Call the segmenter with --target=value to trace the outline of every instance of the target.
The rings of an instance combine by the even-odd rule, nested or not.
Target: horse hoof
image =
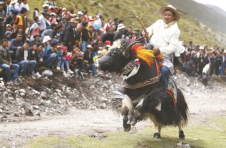
[[[136,125],[137,121],[137,119],[136,118],[132,118],[130,122],[131,125],[134,126]]]
[[[180,131],[179,134],[179,138],[181,139],[185,139],[185,136],[183,131]]]
[[[161,137],[162,136],[158,133],[154,133],[154,134],[153,138],[160,139]]]
[[[129,132],[131,129],[131,125],[127,124],[127,127],[124,127],[124,131],[127,132]]]

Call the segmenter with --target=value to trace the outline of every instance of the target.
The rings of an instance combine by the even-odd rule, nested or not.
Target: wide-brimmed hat
[[[46,9],[44,9],[40,12],[43,14],[45,14],[50,15],[49,11]]]
[[[11,3],[9,4],[13,4],[17,3],[18,0],[11,0]]]
[[[56,13],[50,13],[51,17],[52,15],[56,16]]]
[[[48,36],[45,36],[43,40],[43,43],[47,43],[46,42],[51,40],[52,39]]]
[[[124,28],[126,27],[122,24],[119,24],[117,29],[119,30]]]
[[[82,15],[84,14],[80,11],[79,10],[78,15]]]
[[[6,29],[8,27],[12,27],[11,24],[6,24]]]
[[[174,20],[179,21],[180,17],[180,15],[178,11],[176,10],[177,9],[172,6],[173,5],[168,5],[168,6],[160,8],[159,11],[159,13],[163,16],[165,10],[168,9],[174,12],[175,14],[176,19]]]
[[[4,2],[2,1],[0,1],[0,5],[4,5]]]
[[[73,23],[78,23],[75,21],[77,20],[73,18],[68,22]]]
[[[202,46],[199,47],[200,51],[201,50],[205,48]]]
[[[87,49],[93,49],[93,48],[90,44],[89,46],[88,44]]]
[[[62,11],[67,11],[67,9],[66,8],[62,8]]]
[[[74,18],[77,20],[82,20],[78,17]]]

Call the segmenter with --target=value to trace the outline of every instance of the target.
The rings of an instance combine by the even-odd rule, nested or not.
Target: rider
[[[168,86],[168,82],[169,74],[173,74],[174,72],[174,67],[172,62],[173,60],[173,54],[177,49],[177,45],[179,40],[180,32],[180,31],[177,24],[178,20],[179,22],[180,16],[178,12],[172,5],[168,5],[167,7],[163,7],[159,9],[159,13],[163,16],[163,20],[159,20],[157,21],[149,27],[147,29],[147,33],[149,33],[144,36],[149,37],[151,37],[150,42],[150,43],[154,45],[153,53],[157,54],[161,53],[163,56],[163,65],[160,70],[161,75],[162,75],[160,79],[160,84],[162,85],[163,91],[165,95],[165,99],[167,97],[166,92]]]

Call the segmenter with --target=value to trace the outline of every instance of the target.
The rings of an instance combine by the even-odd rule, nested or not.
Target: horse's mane
[[[144,46],[138,46],[137,48],[133,49],[132,48],[132,52],[135,52],[136,53],[135,57],[136,56],[143,61],[149,66],[151,67],[154,61],[154,57],[155,58],[157,57],[154,55],[152,50],[147,49],[146,50]],[[119,49],[123,47],[121,46],[125,46],[122,48],[126,48],[130,43],[129,40],[124,39],[121,39],[114,41],[112,46],[109,49],[109,51],[114,48],[118,48]],[[162,56],[161,55],[157,55],[160,56],[162,59]]]

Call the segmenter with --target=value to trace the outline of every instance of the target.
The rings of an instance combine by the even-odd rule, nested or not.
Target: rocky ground
[[[66,114],[69,107],[74,107],[78,109],[106,109],[110,107],[110,102],[109,98],[111,91],[116,90],[120,87],[121,82],[117,75],[110,79],[105,77],[93,77],[87,76],[86,80],[84,81],[79,78],[74,76],[69,78],[65,78],[57,73],[50,77],[46,77],[38,79],[29,78],[25,80],[18,86],[14,85],[5,87],[6,86],[1,86],[0,89],[1,94],[0,99],[0,122],[9,122],[18,121],[20,118],[17,117],[31,116],[52,115],[61,115]]]
[[[62,138],[72,135],[97,135],[108,132],[122,131],[122,119],[111,111],[110,101],[111,91],[116,90],[121,87],[122,82],[120,77],[113,74],[113,78],[99,77],[91,77],[87,76],[83,82],[79,77],[75,77],[65,78],[56,73],[53,76],[39,79],[28,78],[19,86],[13,86],[7,87],[1,86],[0,89],[1,94],[0,99],[0,148],[2,143],[6,144],[11,147],[19,147],[31,139],[36,137],[55,136]],[[211,79],[208,86],[204,87],[199,77],[194,77],[190,78],[186,75],[182,73],[177,73],[173,78],[184,93],[188,102],[190,110],[191,120],[205,122],[210,117],[226,115],[226,109],[225,105],[226,101],[225,94],[225,77],[215,77]],[[143,128],[146,123],[150,125],[150,121],[146,121],[140,123],[131,130],[134,132]]]

